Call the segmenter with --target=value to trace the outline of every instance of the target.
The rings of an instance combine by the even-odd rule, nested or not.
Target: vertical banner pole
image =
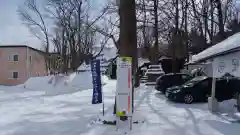
[[[104,100],[103,102],[103,117],[105,113],[104,106]]]
[[[102,91],[102,97],[103,107],[102,105],[103,109],[103,117],[105,115],[105,111],[104,102],[104,95]]]
[[[92,60],[91,67],[92,75],[93,91],[92,104],[101,104],[103,101],[102,84],[101,81],[100,63],[100,60]]]

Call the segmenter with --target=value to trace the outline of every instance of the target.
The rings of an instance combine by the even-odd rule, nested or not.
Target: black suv
[[[167,89],[165,95],[171,100],[180,102],[184,102],[188,104],[199,101],[206,101],[209,96],[211,96],[212,82],[212,78],[210,77],[202,76],[198,76],[200,77],[196,77],[182,85],[173,87]],[[225,78],[221,78],[216,81],[216,92],[215,92],[217,100],[221,102],[222,101],[230,99],[234,97],[234,96],[238,91],[240,84],[240,80],[239,80],[235,78],[227,79]]]
[[[177,86],[181,85],[186,82],[190,80],[191,78],[192,80],[192,76],[188,75],[189,74],[179,73],[171,73],[163,75],[158,78],[157,78],[156,82],[155,89],[162,92],[163,93],[165,93],[166,89],[173,86]]]

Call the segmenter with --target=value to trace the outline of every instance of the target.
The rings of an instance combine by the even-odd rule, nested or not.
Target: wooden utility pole
[[[178,31],[179,25],[179,9],[178,4],[179,6],[179,1],[177,0],[175,0],[175,5],[174,3],[175,9],[175,27],[173,31],[172,44],[172,70],[175,74],[176,72],[177,61],[176,50],[177,52],[176,48],[178,47],[176,47],[178,44],[179,34],[178,36],[179,29]]]
[[[133,58],[132,67],[132,71],[133,75],[135,74],[137,65],[138,65],[137,56],[137,46],[136,27],[136,15],[135,4],[135,0],[120,0],[120,56],[128,56]],[[134,91],[132,91],[132,95],[134,95]],[[132,105],[133,107],[133,104]]]
[[[159,50],[158,52],[159,48],[158,33],[158,0],[154,0],[154,35],[155,39],[154,48],[153,53],[154,51],[153,58],[153,63],[156,64],[158,63],[158,54]]]
[[[120,0],[120,6],[119,10],[120,16],[120,56],[126,56],[131,57],[133,58],[132,67],[132,74],[135,75],[136,71],[137,66],[138,67],[137,48],[137,44],[136,25],[136,15],[135,4],[135,0]],[[134,87],[132,90],[132,100],[134,96]],[[134,108],[133,105],[134,105],[132,101],[132,108]],[[135,77],[134,78],[135,80]]]
[[[120,37],[119,54],[120,56],[131,57],[133,58],[132,65],[132,74],[134,77],[134,81],[135,79],[136,68],[138,67],[137,47],[136,22],[136,15],[135,4],[135,0],[117,0],[117,3],[119,7],[120,23]],[[133,96],[134,98],[134,88],[133,86],[132,93],[132,100],[134,101]],[[132,101],[132,108],[134,108],[134,104]],[[115,107],[114,108],[116,112],[116,101],[115,103]]]
[[[137,48],[136,29],[136,17],[135,4],[135,0],[120,0],[120,7],[119,11],[120,15],[120,56],[127,56],[135,58],[137,54]],[[134,62],[134,64],[133,68],[135,66],[136,62]]]

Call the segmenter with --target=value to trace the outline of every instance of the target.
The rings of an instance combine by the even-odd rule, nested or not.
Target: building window
[[[9,57],[9,61],[14,61],[15,62],[19,61],[19,55],[10,55]]]
[[[32,59],[31,55],[30,57],[29,55],[29,61],[31,64]]]
[[[14,71],[15,72],[11,72],[10,75],[10,79],[18,79],[19,77],[19,73]]]
[[[13,55],[13,61],[19,61],[19,59],[18,55]]]
[[[18,73],[19,72],[13,72],[13,78],[15,79],[19,78]]]

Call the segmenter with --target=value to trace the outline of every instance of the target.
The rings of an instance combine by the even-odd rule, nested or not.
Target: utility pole
[[[154,49],[153,53],[154,51],[153,58],[153,63],[156,64],[158,63],[158,56],[159,48],[158,33],[158,0],[154,0],[154,34],[155,38]]]
[[[137,46],[137,42],[136,23],[136,13],[135,0],[116,0],[117,4],[119,8],[120,22],[120,37],[119,54],[120,56],[131,57],[132,57],[132,74],[134,77],[133,81],[134,79],[135,81],[135,76],[136,70],[138,66]],[[134,87],[132,87],[132,100],[133,102],[134,101],[133,96],[134,98]],[[132,101],[132,109],[134,104]]]
[[[135,4],[135,0],[120,0],[119,15],[120,13],[120,56],[127,56],[135,58],[137,54],[137,49],[136,24],[136,15]],[[133,67],[134,67],[136,62],[134,62]]]
[[[175,5],[175,18],[174,16],[175,22],[175,28],[173,29],[172,40],[172,69],[173,73],[176,73],[177,68],[175,67],[178,66],[177,61],[176,50],[177,52],[176,47],[177,49],[176,45],[179,44],[176,42],[180,41],[177,39],[179,38],[178,35],[179,30],[178,32],[179,24],[179,9],[178,4],[179,6],[179,1],[177,0],[175,0],[174,7]]]
[[[126,56],[131,57],[133,58],[132,65],[132,75],[135,76],[133,80],[137,79],[136,78],[135,74],[138,66],[137,47],[137,42],[136,23],[136,13],[135,0],[120,0],[120,56]],[[134,102],[133,104],[134,98],[133,100],[134,94],[134,86],[133,84],[132,93],[132,108],[134,108]],[[135,82],[134,80],[133,83]],[[133,112],[133,109],[132,110]]]

